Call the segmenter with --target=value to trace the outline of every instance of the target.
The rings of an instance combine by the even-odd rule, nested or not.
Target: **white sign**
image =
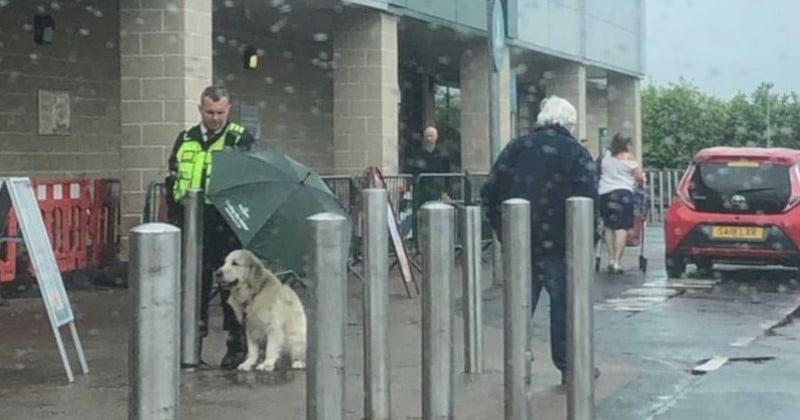
[[[10,207],[15,211],[26,248],[30,257],[48,317],[52,326],[58,346],[60,355],[70,382],[74,381],[72,370],[68,360],[59,328],[68,324],[70,328],[83,373],[88,373],[88,368],[80,341],[74,323],[74,317],[71,307],[47,232],[42,217],[36,196],[29,178],[18,178],[4,178],[0,180],[0,201],[7,206],[2,213],[7,213]]]

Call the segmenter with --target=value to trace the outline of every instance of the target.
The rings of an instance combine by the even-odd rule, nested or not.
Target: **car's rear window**
[[[731,161],[727,162],[701,163],[696,166],[689,192],[696,209],[700,211],[724,213],[773,214],[782,212],[791,196],[791,185],[789,173],[789,166],[765,162],[751,161]]]

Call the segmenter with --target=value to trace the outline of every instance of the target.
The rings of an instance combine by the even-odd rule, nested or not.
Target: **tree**
[[[763,83],[750,95],[739,93],[729,100],[724,101],[714,96],[702,93],[699,89],[687,82],[682,81],[666,86],[649,86],[642,92],[643,150],[645,166],[655,168],[684,168],[695,153],[703,148],[715,146],[765,146],[767,138],[766,109],[769,100],[770,118],[770,136],[773,147],[800,147],[797,135],[800,131],[800,103],[796,94],[780,95],[769,93],[769,85]]]

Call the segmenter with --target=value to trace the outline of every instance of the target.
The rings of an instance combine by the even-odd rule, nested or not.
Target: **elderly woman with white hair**
[[[492,167],[488,181],[482,190],[483,201],[486,205],[487,216],[495,231],[501,232],[500,207],[503,201],[510,198],[522,198],[530,201],[532,261],[532,314],[535,310],[541,291],[544,287],[550,296],[550,334],[552,361],[562,374],[562,385],[566,380],[567,359],[566,348],[566,199],[573,196],[596,198],[595,165],[589,151],[572,135],[577,123],[577,112],[569,102],[557,96],[551,96],[542,101],[536,127],[531,133],[511,141],[505,148]]]

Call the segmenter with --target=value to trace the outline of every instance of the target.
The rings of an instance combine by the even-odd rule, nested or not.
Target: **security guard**
[[[226,149],[249,150],[254,142],[252,135],[242,126],[234,122],[229,122],[230,100],[229,94],[223,86],[209,86],[202,93],[199,107],[202,123],[179,133],[168,161],[170,173],[168,178],[167,187],[170,194],[169,219],[180,227],[183,216],[182,201],[186,196],[189,189],[196,188],[205,190],[213,168],[212,157],[214,152]],[[241,246],[238,241],[217,209],[207,199],[204,207],[203,234],[203,262],[201,296],[201,337],[206,337],[208,330],[209,306],[214,270],[221,266],[227,253]],[[223,329],[228,332],[227,351],[220,364],[222,369],[229,370],[234,369],[243,361],[246,354],[246,342],[243,329],[236,319],[235,314],[227,303],[229,291],[222,291]]]

